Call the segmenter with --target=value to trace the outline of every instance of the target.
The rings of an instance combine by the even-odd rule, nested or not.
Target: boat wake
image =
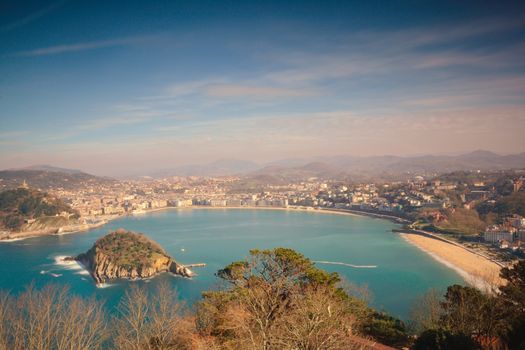
[[[339,265],[346,266],[354,268],[376,268],[379,266],[375,265],[357,265],[340,262],[322,261],[312,261],[315,263],[322,264]]]

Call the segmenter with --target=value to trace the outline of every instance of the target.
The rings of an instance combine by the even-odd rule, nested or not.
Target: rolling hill
[[[20,170],[6,170],[0,171],[0,189],[16,188],[26,182],[29,187],[36,188],[44,190],[61,188],[66,189],[72,189],[89,186],[94,184],[103,185],[110,185],[116,182],[114,179],[96,176],[79,171],[71,171],[65,172],[63,171],[47,170],[18,169]],[[51,169],[58,169],[53,167],[48,167]]]

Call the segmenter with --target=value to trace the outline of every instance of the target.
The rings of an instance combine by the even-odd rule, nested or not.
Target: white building
[[[483,237],[486,242],[496,243],[505,240],[509,242],[513,242],[513,233],[505,231],[489,231],[485,231],[485,232]]]

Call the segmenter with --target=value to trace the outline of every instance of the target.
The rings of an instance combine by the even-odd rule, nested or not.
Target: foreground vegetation
[[[279,248],[272,250],[252,250],[247,260],[232,263],[216,273],[226,285],[221,290],[205,292],[202,299],[191,311],[178,301],[175,291],[166,285],[162,285],[153,294],[132,285],[123,298],[114,316],[109,317],[98,302],[71,296],[67,289],[49,286],[40,290],[30,287],[18,296],[0,295],[0,350],[9,349],[180,349],[188,350],[221,349],[376,349],[369,339],[398,348],[409,347],[416,349],[525,349],[525,336],[522,331],[525,325],[525,261],[510,269],[504,269],[502,275],[509,283],[495,294],[485,294],[475,289],[456,285],[449,287],[443,298],[434,292],[427,295],[416,305],[412,330],[418,334],[417,338],[409,337],[404,324],[400,321],[369,308],[363,299],[347,288],[343,288],[337,275],[316,268],[307,258],[290,249]]]

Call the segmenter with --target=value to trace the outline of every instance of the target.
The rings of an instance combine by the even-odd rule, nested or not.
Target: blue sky
[[[0,169],[44,163],[77,168],[99,174],[118,175],[148,169],[159,169],[226,158],[247,159],[262,163],[284,158],[346,154],[359,155],[457,153],[486,148],[503,154],[525,152],[525,6],[522,2],[418,1],[292,1],[288,2],[178,1],[69,1],[52,2],[3,1],[0,5]]]

